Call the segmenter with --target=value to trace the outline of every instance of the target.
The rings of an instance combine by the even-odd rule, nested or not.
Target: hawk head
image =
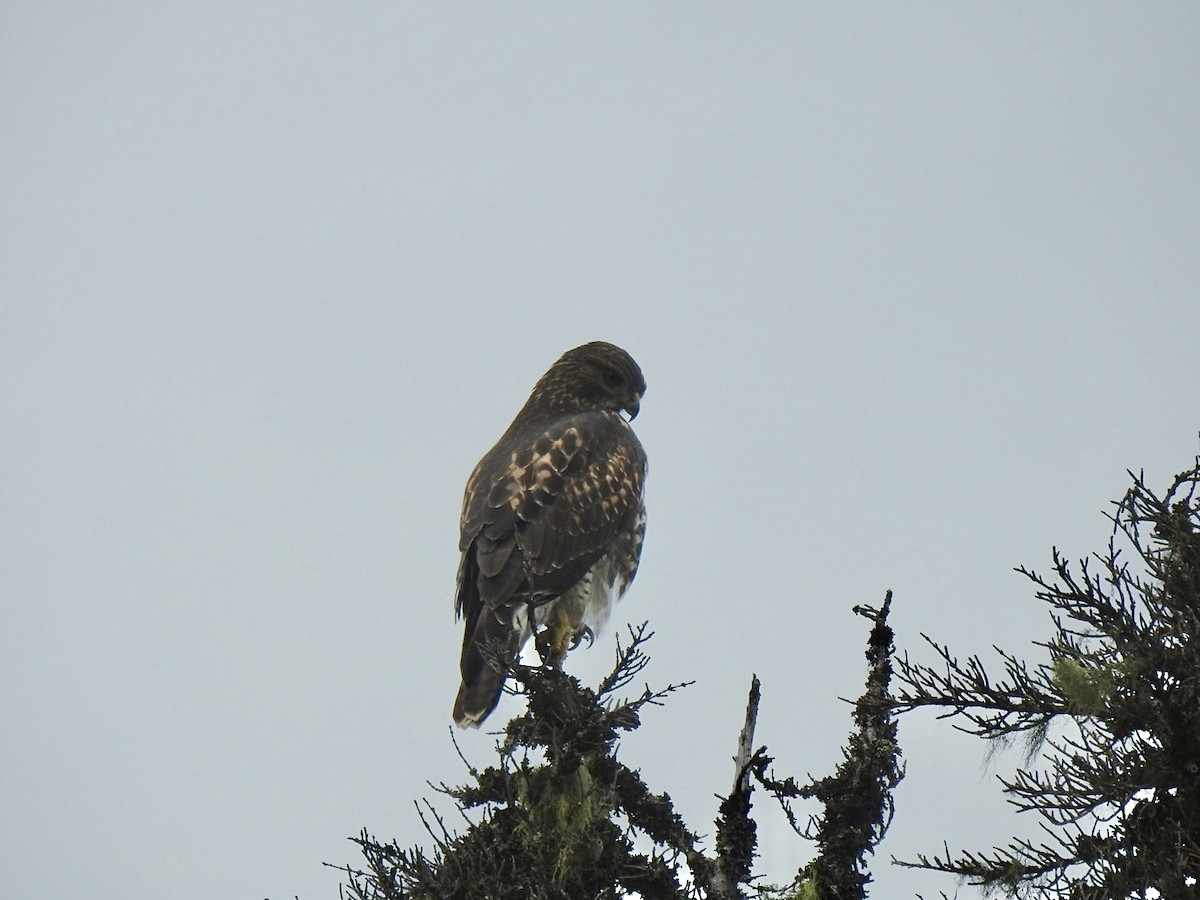
[[[631,420],[637,416],[646,384],[640,368],[628,353],[613,344],[597,341],[572,349],[563,354],[537,383],[522,413],[545,410],[559,413],[572,411],[601,409],[627,413]]]

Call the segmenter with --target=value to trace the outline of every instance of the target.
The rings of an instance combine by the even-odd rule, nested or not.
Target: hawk
[[[462,681],[452,713],[458,727],[478,727],[499,702],[508,666],[533,634],[544,663],[559,668],[568,650],[603,626],[612,608],[636,575],[645,525],[643,489],[647,466],[644,449],[628,423],[636,416],[646,386],[641,370],[628,353],[611,343],[591,342],[564,353],[535,385],[528,399],[499,441],[478,463],[466,484],[461,522],[456,614],[465,624],[460,666]]]

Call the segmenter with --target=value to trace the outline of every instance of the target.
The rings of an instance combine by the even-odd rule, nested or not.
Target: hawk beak
[[[626,412],[628,412],[630,421],[634,420],[637,416],[640,410],[640,395],[635,395],[632,404],[625,407]]]

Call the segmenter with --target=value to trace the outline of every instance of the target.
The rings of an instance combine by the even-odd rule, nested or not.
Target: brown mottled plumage
[[[629,354],[610,343],[593,342],[566,352],[537,383],[526,403],[496,445],[482,458],[467,482],[462,515],[456,613],[466,624],[460,665],[462,680],[452,715],[459,727],[478,726],[497,705],[505,682],[505,668],[535,631],[544,662],[559,667],[569,647],[604,624],[612,605],[630,584],[637,570],[645,524],[643,493],[646,463],[644,450],[621,412],[635,418],[646,386],[641,371]]]

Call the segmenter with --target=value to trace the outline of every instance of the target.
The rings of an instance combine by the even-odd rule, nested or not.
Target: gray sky
[[[653,622],[651,683],[698,680],[626,741],[621,754],[705,832],[725,791],[751,673],[764,680],[760,732],[784,773],[822,775],[837,762],[863,676],[867,625],[849,610],[894,588],[897,639],[919,656],[922,630],[969,654],[1046,638],[1050,622],[1013,565],[1046,566],[1053,543],[1079,557],[1107,540],[1103,511],[1140,466],[1158,486],[1196,454],[1200,373],[1200,8],[1193,4],[403,4],[8,4],[0,12],[0,524],[1,882],[10,897],[331,898],[359,828],[409,845],[424,839],[411,801],[465,775],[447,737],[461,635],[451,612],[461,485],[554,357],[592,338],[620,343],[640,361],[650,386],[636,427],[650,455],[649,526],[641,574],[613,621]],[[1002,802],[983,747],[928,717],[900,724],[909,773],[875,871],[878,898],[954,890],[950,881],[895,869],[886,860],[951,845],[978,848],[1035,825]],[[769,814],[761,871],[783,880],[810,852]],[[593,683],[612,662],[612,632],[567,665]],[[474,764],[489,762],[493,737],[471,732],[461,742]]]

